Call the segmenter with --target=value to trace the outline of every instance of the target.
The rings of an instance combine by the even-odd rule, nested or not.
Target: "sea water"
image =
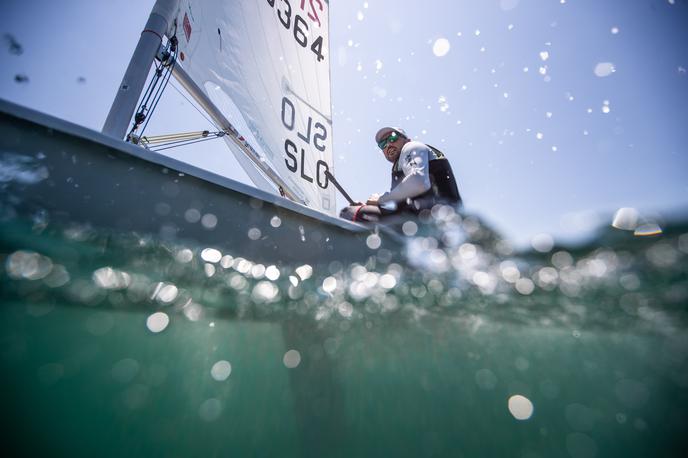
[[[261,264],[215,248],[158,238],[154,235],[101,230],[80,224],[55,225],[9,219],[3,222],[0,327],[5,445],[23,456],[369,456],[535,457],[684,456],[688,423],[688,342],[686,306],[688,295],[688,225],[679,222],[648,233],[602,228],[588,244],[561,248],[545,238],[528,251],[517,251],[474,217],[462,215],[445,206],[399,228],[406,241],[404,253],[390,253],[375,233],[365,240],[374,254],[364,262],[348,265],[335,261],[319,265]]]

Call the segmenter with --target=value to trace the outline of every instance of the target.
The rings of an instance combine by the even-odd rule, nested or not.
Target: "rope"
[[[130,141],[141,124],[143,124],[138,137],[142,136],[150,120],[149,114],[153,113],[170,79],[172,72],[177,60],[177,41],[176,36],[172,36],[168,41],[164,50],[161,54],[160,63],[156,65],[154,75],[149,84],[140,102],[135,115],[133,125],[127,136],[127,140]]]
[[[156,93],[154,97],[154,102],[152,106],[149,111],[152,114],[161,98],[162,94],[166,87],[171,77],[173,68],[176,64],[176,52],[173,51],[171,64],[165,66],[167,67],[167,71],[163,78],[163,82],[157,89]],[[141,130],[141,136],[146,128],[150,119],[148,116],[144,125]]]

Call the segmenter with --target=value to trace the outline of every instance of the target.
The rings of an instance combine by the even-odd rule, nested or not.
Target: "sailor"
[[[456,182],[449,162],[442,152],[431,146],[420,142],[411,140],[403,129],[396,127],[383,127],[375,134],[375,140],[387,160],[393,164],[392,169],[391,190],[381,195],[373,194],[366,202],[346,207],[339,213],[342,218],[357,221],[377,221],[388,215],[401,215],[406,216],[415,215],[438,204],[460,206],[461,200]]]

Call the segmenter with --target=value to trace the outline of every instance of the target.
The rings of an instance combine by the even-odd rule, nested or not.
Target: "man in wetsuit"
[[[409,139],[404,130],[397,127],[384,127],[377,132],[375,139],[385,158],[393,164],[391,190],[381,195],[373,194],[365,204],[354,205],[346,207],[339,213],[342,218],[357,221],[378,221],[389,215],[408,216],[415,215],[438,204],[461,205],[461,199],[453,173],[448,161],[440,151],[426,144]]]

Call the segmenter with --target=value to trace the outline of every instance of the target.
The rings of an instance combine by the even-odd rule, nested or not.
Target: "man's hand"
[[[377,206],[379,205],[378,201],[380,196],[378,194],[374,194],[370,196],[366,202],[367,205],[372,205]]]

